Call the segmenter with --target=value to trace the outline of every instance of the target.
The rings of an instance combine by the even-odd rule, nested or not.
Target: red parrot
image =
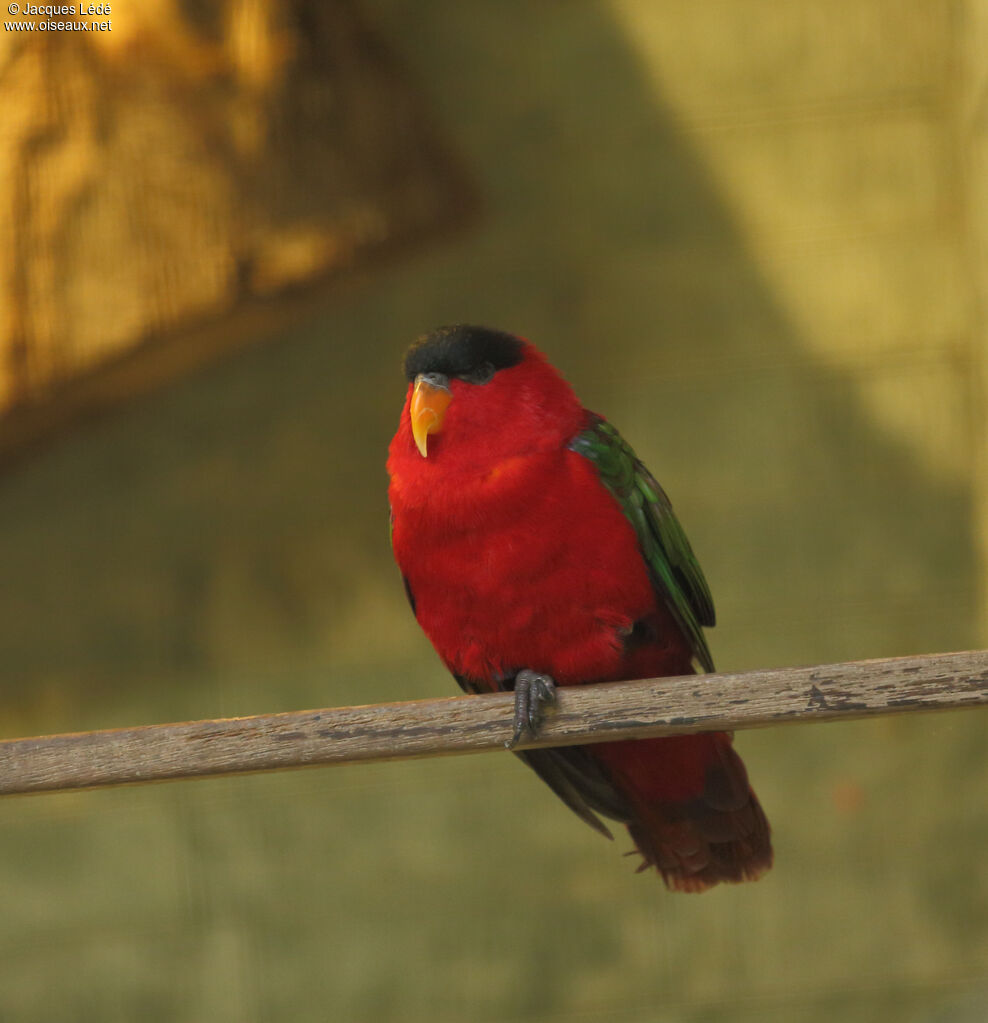
[[[702,627],[714,625],[714,608],[703,574],[665,493],[611,424],[585,409],[561,375],[530,342],[505,332],[458,324],[437,329],[414,343],[405,357],[407,396],[388,457],[392,544],[414,614],[448,669],[467,693],[515,690],[515,742],[537,729],[543,707],[554,699],[555,686],[685,675],[714,668]],[[516,752],[589,825],[611,838],[601,816],[624,823],[644,861],[638,869],[654,866],[672,890],[700,892],[718,883],[757,879],[773,863],[769,826],[728,733],[711,733]]]

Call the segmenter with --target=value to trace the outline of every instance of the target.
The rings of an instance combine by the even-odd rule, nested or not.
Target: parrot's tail
[[[771,867],[773,858],[768,821],[748,781],[747,773],[726,732],[601,744],[593,750],[628,795],[636,817],[626,825],[644,861],[639,869],[655,866],[671,890],[697,893],[719,883],[755,880]]]

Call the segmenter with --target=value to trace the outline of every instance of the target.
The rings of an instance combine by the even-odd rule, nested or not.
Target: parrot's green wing
[[[657,592],[672,612],[691,645],[695,659],[707,671],[715,670],[702,628],[715,625],[715,613],[711,596],[700,566],[663,490],[614,427],[600,417],[591,414],[589,425],[575,437],[569,447],[591,461],[598,471],[601,481],[618,502],[624,514],[634,527]]]

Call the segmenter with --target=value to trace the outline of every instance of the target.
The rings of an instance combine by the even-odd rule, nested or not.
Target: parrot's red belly
[[[566,449],[517,459],[493,472],[459,484],[456,497],[442,503],[432,500],[419,505],[401,482],[391,490],[395,511],[394,550],[413,597],[418,620],[451,672],[478,682],[492,682],[525,667],[547,673],[562,685],[689,672],[689,653],[668,613],[658,602],[633,528],[583,456]],[[648,644],[628,643],[635,622],[649,620],[652,638]],[[548,477],[553,487],[540,485]]]

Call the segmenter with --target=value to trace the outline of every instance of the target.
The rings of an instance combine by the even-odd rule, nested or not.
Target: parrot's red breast
[[[510,688],[521,669],[547,674],[560,686],[692,673],[697,651],[689,603],[676,588],[676,551],[669,540],[650,546],[636,511],[606,475],[611,465],[639,464],[613,430],[583,408],[567,383],[533,345],[501,332],[459,325],[426,335],[407,356],[408,393],[388,458],[393,547],[416,617],[449,670],[471,692]],[[713,734],[518,752],[570,806],[603,831],[597,813],[625,822],[647,865],[656,865],[671,888],[700,891],[719,881],[756,878],[771,862],[768,826],[728,735]],[[574,443],[585,436],[602,439],[596,448]],[[664,557],[670,562],[669,583],[663,581]]]

